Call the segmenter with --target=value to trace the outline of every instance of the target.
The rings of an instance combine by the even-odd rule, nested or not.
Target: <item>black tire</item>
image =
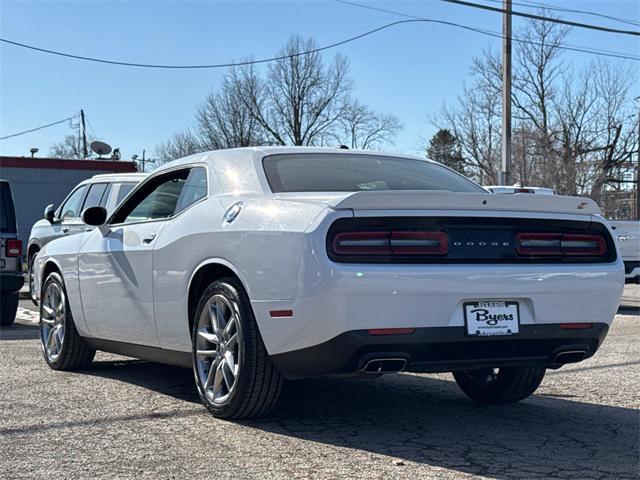
[[[18,306],[19,302],[19,292],[2,292],[2,298],[0,302],[0,326],[10,326],[14,323],[16,316]]]
[[[39,305],[34,299],[33,284],[33,264],[35,257],[39,250],[35,250],[37,251],[31,253],[28,258],[28,270],[29,294],[30,298],[34,305]]]
[[[486,369],[452,372],[458,385],[466,395],[475,401],[487,404],[501,404],[517,402],[531,396],[542,382],[545,374],[545,368],[523,367],[513,368]]]
[[[77,332],[67,297],[63,280],[60,274],[56,272],[51,272],[47,278],[42,289],[42,297],[40,303],[40,338],[43,355],[46,362],[52,369],[63,371],[71,371],[84,369],[90,365],[95,355],[95,349],[91,348]],[[62,346],[59,354],[57,358],[53,359],[48,356],[45,344],[46,340],[43,337],[46,326],[43,321],[43,311],[45,300],[45,295],[48,289],[51,284],[55,284],[64,294],[64,335],[62,341]]]
[[[192,358],[195,381],[201,401],[215,417],[226,419],[244,419],[264,416],[271,412],[276,404],[282,388],[283,378],[271,361],[264,345],[246,292],[238,280],[234,278],[223,278],[211,283],[202,294],[194,315],[192,333]],[[198,371],[197,345],[199,321],[208,302],[213,296],[221,296],[237,305],[241,333],[238,341],[242,348],[236,353],[239,357],[239,371],[234,386],[227,399],[221,403],[215,403],[206,393]]]

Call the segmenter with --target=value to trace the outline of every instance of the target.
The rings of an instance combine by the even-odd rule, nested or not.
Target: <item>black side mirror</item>
[[[55,212],[54,205],[52,204],[48,204],[44,211],[44,219],[45,219],[51,223],[53,223],[55,219]]]
[[[100,206],[95,206],[87,208],[82,212],[81,217],[83,223],[90,226],[99,227],[105,224],[107,219],[107,213],[106,209]]]

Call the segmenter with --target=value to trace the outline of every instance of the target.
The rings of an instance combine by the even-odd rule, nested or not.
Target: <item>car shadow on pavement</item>
[[[82,372],[84,374],[116,380],[140,386],[177,399],[190,402],[199,403],[199,400],[191,371],[188,369],[134,359],[123,358],[122,360],[106,361],[94,361],[90,367]]]
[[[270,419],[244,422],[247,426],[278,434],[329,445],[389,456],[407,462],[415,462],[500,479],[527,477],[584,478],[587,472],[595,478],[637,478],[638,413],[635,409],[584,403],[557,395],[536,396],[517,404],[497,406],[478,405],[468,400],[458,389],[454,382],[431,377],[408,375],[394,375],[376,379],[321,379],[287,383],[275,416]]]
[[[370,378],[339,379],[335,378],[304,380],[286,383],[276,411],[270,418],[238,422],[248,427],[301,440],[354,450],[354,454],[369,453],[388,456],[394,459],[439,467],[470,474],[502,479],[519,478],[636,478],[638,465],[637,450],[640,439],[638,428],[638,410],[579,402],[580,392],[573,394],[542,393],[517,404],[497,406],[479,405],[468,400],[446,376],[433,377],[404,374]],[[187,402],[198,402],[191,372],[185,369],[136,360],[96,361],[85,374],[131,383]],[[203,421],[218,422],[202,408]]]
[[[39,338],[39,325],[37,324],[14,323],[13,325],[0,328],[0,340],[31,340]]]

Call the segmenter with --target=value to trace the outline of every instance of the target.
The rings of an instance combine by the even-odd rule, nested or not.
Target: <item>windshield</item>
[[[348,192],[378,190],[443,190],[455,192],[486,193],[484,189],[462,176],[440,165],[416,159],[368,155],[338,154],[293,154],[289,155],[276,155],[265,157],[263,163],[266,175],[273,193],[286,192]]]

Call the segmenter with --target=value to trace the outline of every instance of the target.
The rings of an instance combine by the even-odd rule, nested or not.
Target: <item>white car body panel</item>
[[[522,324],[540,324],[564,322],[597,322],[611,324],[624,286],[622,260],[597,264],[378,265],[334,263],[327,257],[326,234],[333,220],[355,216],[487,216],[591,221],[605,224],[596,205],[588,199],[556,196],[461,194],[441,192],[389,192],[272,194],[261,164],[264,156],[272,154],[335,153],[358,155],[372,152],[347,152],[324,148],[253,148],[197,154],[165,165],[149,178],[183,165],[206,165],[210,195],[170,220],[113,228],[105,237],[99,230],[53,241],[38,254],[35,271],[36,283],[42,285],[44,266],[53,261],[62,271],[74,317],[81,335],[186,352],[191,350],[188,314],[188,291],[195,273],[204,265],[217,264],[226,266],[235,273],[247,291],[268,353],[274,355],[316,345],[347,331],[368,328],[462,326],[462,301],[488,299],[520,300]],[[241,213],[233,223],[224,223],[224,213],[237,202],[243,203]],[[269,310],[293,309],[293,318],[271,318]],[[142,246],[141,240],[148,234],[155,233],[154,241]]]
[[[631,220],[627,221],[610,221],[611,228],[614,230],[614,237],[617,241],[621,256],[625,263],[635,263],[640,262],[640,221],[636,220]],[[625,279],[630,280],[640,278],[640,266],[636,266],[631,268],[629,272],[625,272]]]

